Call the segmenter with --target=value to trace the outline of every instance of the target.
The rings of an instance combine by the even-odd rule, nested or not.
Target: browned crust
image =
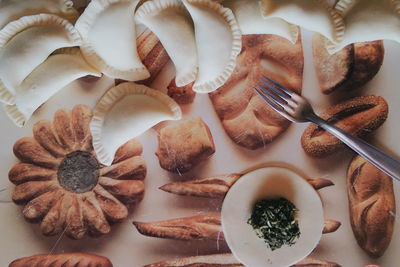
[[[179,104],[189,104],[193,102],[196,95],[196,94],[192,89],[194,82],[184,86],[178,87],[175,82],[175,78],[171,80],[171,81],[167,88],[167,94]]]
[[[211,157],[215,150],[215,145],[209,128],[201,118],[194,118],[181,121],[169,125],[161,129],[158,138],[159,145],[156,154],[159,159],[160,165],[162,168],[171,172],[180,173],[187,172],[203,161]]]
[[[388,115],[388,107],[387,103],[382,97],[370,95],[371,96],[366,96],[356,97],[333,106],[322,113],[321,117],[329,122],[353,135],[362,137],[379,128],[384,122]],[[334,153],[346,146],[338,139],[329,133],[314,124],[310,124],[304,132],[301,138],[301,143],[304,150],[308,155],[315,157],[324,157]]]
[[[324,37],[316,33],[313,37],[313,50],[314,64],[321,90],[325,94],[329,94],[335,91],[351,91],[359,88],[372,79],[379,71],[384,59],[384,48],[383,41],[364,42],[351,44],[332,55],[331,55],[326,51]]]
[[[341,222],[329,219],[325,219],[324,223],[323,234],[331,233],[336,232],[341,225]]]
[[[349,202],[349,206],[350,220],[353,232],[360,247],[370,256],[376,258],[382,256],[389,245],[392,237],[395,217],[396,206],[392,179],[363,158],[357,155],[350,164],[347,173],[347,190]]]
[[[113,266],[109,259],[105,257],[100,256],[92,254],[84,253],[65,253],[61,254],[47,254],[35,255],[28,257],[26,257],[15,260],[9,264],[9,267],[67,267],[86,266],[107,267],[111,267]]]

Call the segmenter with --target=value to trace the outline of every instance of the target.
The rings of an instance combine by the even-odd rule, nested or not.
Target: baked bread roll
[[[113,266],[109,259],[104,257],[92,254],[82,253],[64,253],[62,254],[48,254],[36,255],[15,260],[9,264],[9,267],[67,267],[86,266],[107,267],[111,267]]]
[[[332,124],[353,135],[360,137],[362,137],[379,128],[384,122],[388,115],[388,107],[387,103],[382,97],[370,95],[372,96],[366,96],[356,97],[333,106],[329,108],[321,114],[321,117]],[[304,150],[307,154],[313,157],[325,157],[345,147],[344,143],[331,134],[315,124],[310,124],[304,132],[301,138],[301,143]]]
[[[215,145],[210,131],[208,127],[201,118],[193,118],[168,125],[160,130],[158,137],[159,146],[156,154],[159,159],[160,165],[162,168],[171,172],[179,173],[183,173],[190,170],[201,162],[209,158],[215,151]]]
[[[325,47],[324,37],[318,33],[313,36],[313,51],[314,65],[322,93],[329,94],[335,91],[348,91],[357,89],[365,84],[373,78],[379,71],[384,59],[384,48],[383,41],[364,42],[351,44],[345,47],[341,50],[332,55],[328,53]]]
[[[304,62],[301,38],[294,44],[284,38],[274,35],[269,35],[255,34],[255,35],[242,35],[242,52],[238,57],[236,67],[232,75],[227,82],[216,91],[209,95],[225,130],[231,139],[237,144],[249,149],[255,149],[263,147],[274,140],[288,128],[290,122],[277,113],[264,102],[264,101],[253,89],[261,80],[262,75],[272,78],[283,85],[300,94],[302,85],[303,67]]]
[[[389,245],[392,237],[396,210],[392,179],[363,158],[357,155],[350,164],[347,173],[347,189],[349,204],[350,220],[353,232],[360,247],[372,257],[381,257]]]

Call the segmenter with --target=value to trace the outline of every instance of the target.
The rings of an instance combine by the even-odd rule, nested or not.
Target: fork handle
[[[365,141],[357,137],[352,135],[345,131],[329,123],[318,116],[314,114],[307,116],[310,121],[318,125],[329,132],[334,135],[353,150],[357,153],[362,156],[378,168],[384,172],[392,178],[400,182],[400,161],[394,158],[375,147],[371,145]]]

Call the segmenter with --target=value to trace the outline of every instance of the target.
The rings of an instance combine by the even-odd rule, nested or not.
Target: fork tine
[[[256,88],[261,86],[257,85],[258,86],[253,89],[271,106],[276,112],[280,113],[284,112],[284,108],[278,104],[273,101],[268,97],[260,90],[261,89]]]
[[[264,75],[262,75],[262,78],[267,80],[275,86],[277,87],[286,93],[287,95],[292,96],[294,95],[292,94],[296,94],[293,91],[283,86],[277,82]]]
[[[286,101],[290,99],[285,99],[288,97],[284,95],[283,100],[280,96],[282,93],[281,94],[277,93],[278,96],[275,95],[269,91],[265,88],[257,84],[257,85],[261,90],[263,93],[277,102],[283,107],[289,103]],[[267,88],[274,92],[275,92],[272,88],[267,86]]]
[[[264,86],[266,87],[276,95],[280,97],[286,101],[290,100],[291,96],[290,96],[283,91],[277,88],[272,84],[268,81],[263,78],[261,78],[261,80]],[[268,90],[264,89],[263,91],[266,93],[269,92],[267,93],[271,94]]]

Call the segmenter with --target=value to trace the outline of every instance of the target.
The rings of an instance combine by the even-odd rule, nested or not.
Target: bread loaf
[[[111,267],[113,266],[109,259],[104,257],[92,254],[82,253],[64,253],[62,254],[48,254],[36,255],[15,260],[9,264],[9,267],[67,267],[86,266],[107,267]]]
[[[350,220],[353,232],[360,247],[364,250],[372,257],[379,257],[383,255],[391,240],[393,232],[395,208],[395,196],[394,196],[392,179],[363,158],[357,155],[350,164],[347,173],[347,189],[349,204]]]

